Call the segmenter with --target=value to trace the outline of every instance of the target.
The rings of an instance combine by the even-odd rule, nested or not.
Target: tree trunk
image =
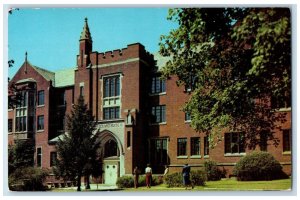
[[[77,191],[81,191],[81,174],[78,174],[77,181]]]
[[[89,175],[86,175],[86,189],[90,189],[90,184]]]

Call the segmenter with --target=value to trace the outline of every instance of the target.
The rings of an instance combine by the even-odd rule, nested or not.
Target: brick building
[[[93,41],[88,26],[86,18],[79,42],[79,52],[77,56],[77,67],[51,72],[33,65],[27,59],[27,54],[25,61],[11,81],[18,87],[24,88],[24,99],[20,106],[8,110],[8,138],[10,143],[17,139],[33,140],[35,144],[35,166],[51,168],[56,155],[55,144],[58,136],[65,133],[65,116],[70,113],[73,104],[80,95],[84,96],[85,101],[93,113],[97,122],[97,133],[101,141],[101,155],[103,159],[103,182],[107,184],[114,184],[117,177],[132,173],[134,166],[144,169],[148,162],[153,168],[154,173],[161,174],[164,165],[169,164],[171,172],[180,171],[183,164],[188,163],[195,169],[200,169],[206,160],[214,160],[222,167],[227,170],[227,176],[231,176],[233,167],[238,160],[248,152],[239,142],[239,133],[223,133],[224,139],[214,149],[210,149],[207,136],[193,130],[190,126],[190,116],[182,111],[182,107],[189,97],[189,91],[176,85],[177,77],[171,77],[165,81],[159,79],[159,69],[166,60],[158,55],[153,55],[146,51],[144,46],[138,43],[128,45],[126,48],[100,53],[92,50]],[[291,175],[291,108],[288,106],[278,111],[287,113],[287,120],[281,125],[281,129],[276,130],[275,136],[280,139],[279,145],[275,146],[270,143],[261,149],[271,152],[282,165],[285,172]]]

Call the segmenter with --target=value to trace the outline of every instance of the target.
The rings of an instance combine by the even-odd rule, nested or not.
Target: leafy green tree
[[[283,103],[287,102],[290,106],[291,84],[291,35],[290,12],[289,8],[184,8],[170,9],[168,19],[177,21],[179,25],[178,29],[173,30],[167,35],[161,36],[160,47],[160,54],[171,58],[162,69],[164,79],[175,74],[178,78],[178,84],[191,88],[191,97],[183,109],[191,114],[192,120],[191,125],[195,130],[209,134],[211,148],[222,139],[221,132],[225,130],[245,132],[248,148],[254,148],[259,143],[258,134],[263,131],[267,133],[267,138],[278,145],[278,140],[273,134],[276,127],[276,122],[284,120],[285,113],[274,112],[274,108],[270,104],[271,99]]]
[[[98,159],[97,151],[101,142],[98,139],[96,134],[93,134],[95,130],[96,123],[92,114],[85,103],[83,97],[79,97],[77,104],[73,108],[70,115],[67,116],[67,127],[68,133],[59,138],[59,140],[56,146],[58,155],[58,159],[55,166],[54,171],[57,176],[61,177],[65,180],[71,180],[77,182],[77,191],[81,191],[81,177],[84,176],[89,177],[93,170],[94,166],[97,167],[94,161]]]
[[[15,144],[11,145],[8,146],[8,172],[9,176],[11,174],[17,169],[29,167],[33,167],[34,163],[34,146],[32,142],[31,141],[23,140],[17,140],[16,139]]]

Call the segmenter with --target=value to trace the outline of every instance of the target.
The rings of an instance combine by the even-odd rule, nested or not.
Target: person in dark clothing
[[[133,174],[134,178],[134,187],[137,188],[138,188],[138,184],[140,171],[139,170],[137,166],[134,168]]]
[[[186,163],[183,167],[182,172],[183,180],[183,184],[186,188],[187,190],[188,186],[191,186],[193,190],[193,186],[194,187],[190,180],[190,166],[187,164]]]

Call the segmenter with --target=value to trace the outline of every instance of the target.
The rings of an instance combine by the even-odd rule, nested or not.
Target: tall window
[[[191,117],[190,113],[186,112],[185,113],[185,121],[191,121]]]
[[[157,123],[166,122],[166,106],[164,105],[158,105],[160,106],[156,106],[152,107],[151,114],[152,114],[151,123]]]
[[[27,130],[27,116],[28,112],[27,107],[27,98],[28,98],[26,90],[21,92],[21,97],[22,97],[21,101],[16,107],[16,113],[15,128],[16,132],[23,132]]]
[[[57,152],[50,152],[50,167],[55,166],[57,161]]]
[[[187,138],[178,138],[177,141],[177,156],[186,156],[187,154]]]
[[[131,132],[129,131],[127,131],[127,147],[128,149],[131,145]]]
[[[150,142],[150,150],[151,154],[150,155],[151,163],[153,163],[155,165],[164,165],[168,164],[167,144],[167,138],[158,138],[156,139],[151,139]]]
[[[237,154],[244,153],[245,151],[245,140],[244,133],[238,132],[232,132],[228,133],[225,133],[225,153],[228,154]]]
[[[205,136],[204,139],[204,156],[208,156],[209,154],[209,140],[208,136]]]
[[[192,137],[191,140],[191,156],[195,155],[193,156],[198,155],[196,156],[200,155],[200,138],[198,137]]]
[[[290,129],[286,129],[284,130],[283,131],[283,152],[290,152],[291,150],[291,131]]]
[[[166,90],[165,84],[165,80],[160,79],[160,77],[158,76],[154,77],[152,77],[151,90],[151,92],[152,94],[165,92]]]
[[[80,95],[81,97],[84,96],[84,86],[80,86]]]
[[[262,131],[260,134],[260,144],[259,142],[260,150],[263,151],[267,151],[267,147],[268,133],[267,131]]]
[[[65,91],[60,91],[58,94],[58,105],[65,105],[66,101],[65,95]]]
[[[13,120],[12,119],[8,119],[8,132],[12,132],[13,131],[12,126],[13,128]]]
[[[104,85],[104,97],[110,97],[119,96],[120,94],[120,76],[113,76],[111,77],[106,77],[103,79]]]
[[[39,147],[37,148],[37,152],[36,156],[37,154],[37,160],[36,158],[37,163],[37,167],[41,167],[42,161],[42,149],[43,148]]]
[[[37,126],[37,130],[44,130],[44,115],[42,115],[38,116],[38,118],[37,122],[38,122]]]
[[[42,91],[38,91],[38,105],[44,105],[44,90],[40,90]]]

